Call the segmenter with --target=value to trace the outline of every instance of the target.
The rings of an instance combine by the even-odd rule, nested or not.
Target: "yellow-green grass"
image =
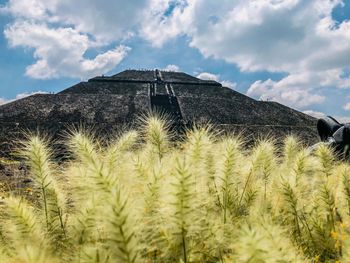
[[[49,142],[38,136],[30,136],[23,144],[20,154],[26,159],[37,196],[34,200],[16,192],[4,195],[0,208],[0,262],[234,262],[350,262],[350,165],[336,159],[331,149],[322,146],[312,153],[293,137],[286,138],[282,149],[277,149],[273,140],[259,140],[251,150],[244,150],[242,138],[223,136],[207,127],[197,127],[188,131],[181,142],[172,140],[167,122],[160,117],[151,116],[143,121],[139,129],[126,132],[105,147],[99,139],[81,130],[67,136],[67,145],[71,152],[70,161],[59,165],[53,161]]]

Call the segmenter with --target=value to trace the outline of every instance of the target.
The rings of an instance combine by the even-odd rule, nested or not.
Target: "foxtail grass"
[[[73,130],[66,138],[67,154],[59,166],[50,147],[52,142],[44,136],[30,135],[23,142],[19,153],[29,168],[29,176],[32,180],[32,196],[20,195],[18,191],[0,193],[0,262],[88,262],[287,262],[348,262],[350,258],[350,167],[348,163],[338,160],[331,148],[322,146],[311,152],[302,145],[296,137],[287,137],[282,145],[276,144],[274,139],[258,139],[252,148],[246,147],[244,138],[231,135],[223,136],[210,125],[195,125],[193,129],[187,130],[181,139],[176,141],[171,131],[172,126],[163,115],[150,114],[141,118],[139,127],[121,134],[108,141],[82,129]]]

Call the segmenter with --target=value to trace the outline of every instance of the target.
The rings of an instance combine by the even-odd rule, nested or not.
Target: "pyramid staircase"
[[[184,122],[181,111],[179,103],[171,84],[164,81],[161,74],[160,70],[155,70],[154,74],[155,76],[155,82],[150,84],[150,92],[149,90],[151,107],[152,111],[161,112],[159,113],[164,114],[172,121],[173,127],[179,129],[183,128]]]

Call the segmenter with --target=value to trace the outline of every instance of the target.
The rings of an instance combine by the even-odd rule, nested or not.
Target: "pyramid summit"
[[[222,129],[229,132],[243,132],[247,134],[260,135],[272,134],[278,136],[293,133],[300,136],[307,141],[314,142],[317,137],[315,128],[316,119],[300,112],[275,102],[265,101],[258,101],[231,89],[224,87],[218,82],[210,80],[202,80],[182,72],[174,72],[155,70],[126,70],[112,76],[101,76],[93,78],[85,82],[81,82],[56,94],[37,94],[0,106],[0,115],[2,150],[6,152],[7,143],[24,129],[28,130],[38,129],[55,136],[71,125],[90,124],[100,131],[109,134],[127,125],[133,125],[140,115],[151,110],[165,111],[177,124],[186,125],[193,123],[209,122]]]

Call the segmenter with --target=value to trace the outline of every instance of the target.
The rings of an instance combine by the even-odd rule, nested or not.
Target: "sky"
[[[35,93],[58,92],[77,83],[99,75],[112,75],[126,69],[164,69],[185,72],[204,79],[214,79],[233,89],[259,100],[276,101],[314,116],[331,115],[343,121],[350,121],[350,0],[165,0],[4,0],[0,0],[0,105]]]

